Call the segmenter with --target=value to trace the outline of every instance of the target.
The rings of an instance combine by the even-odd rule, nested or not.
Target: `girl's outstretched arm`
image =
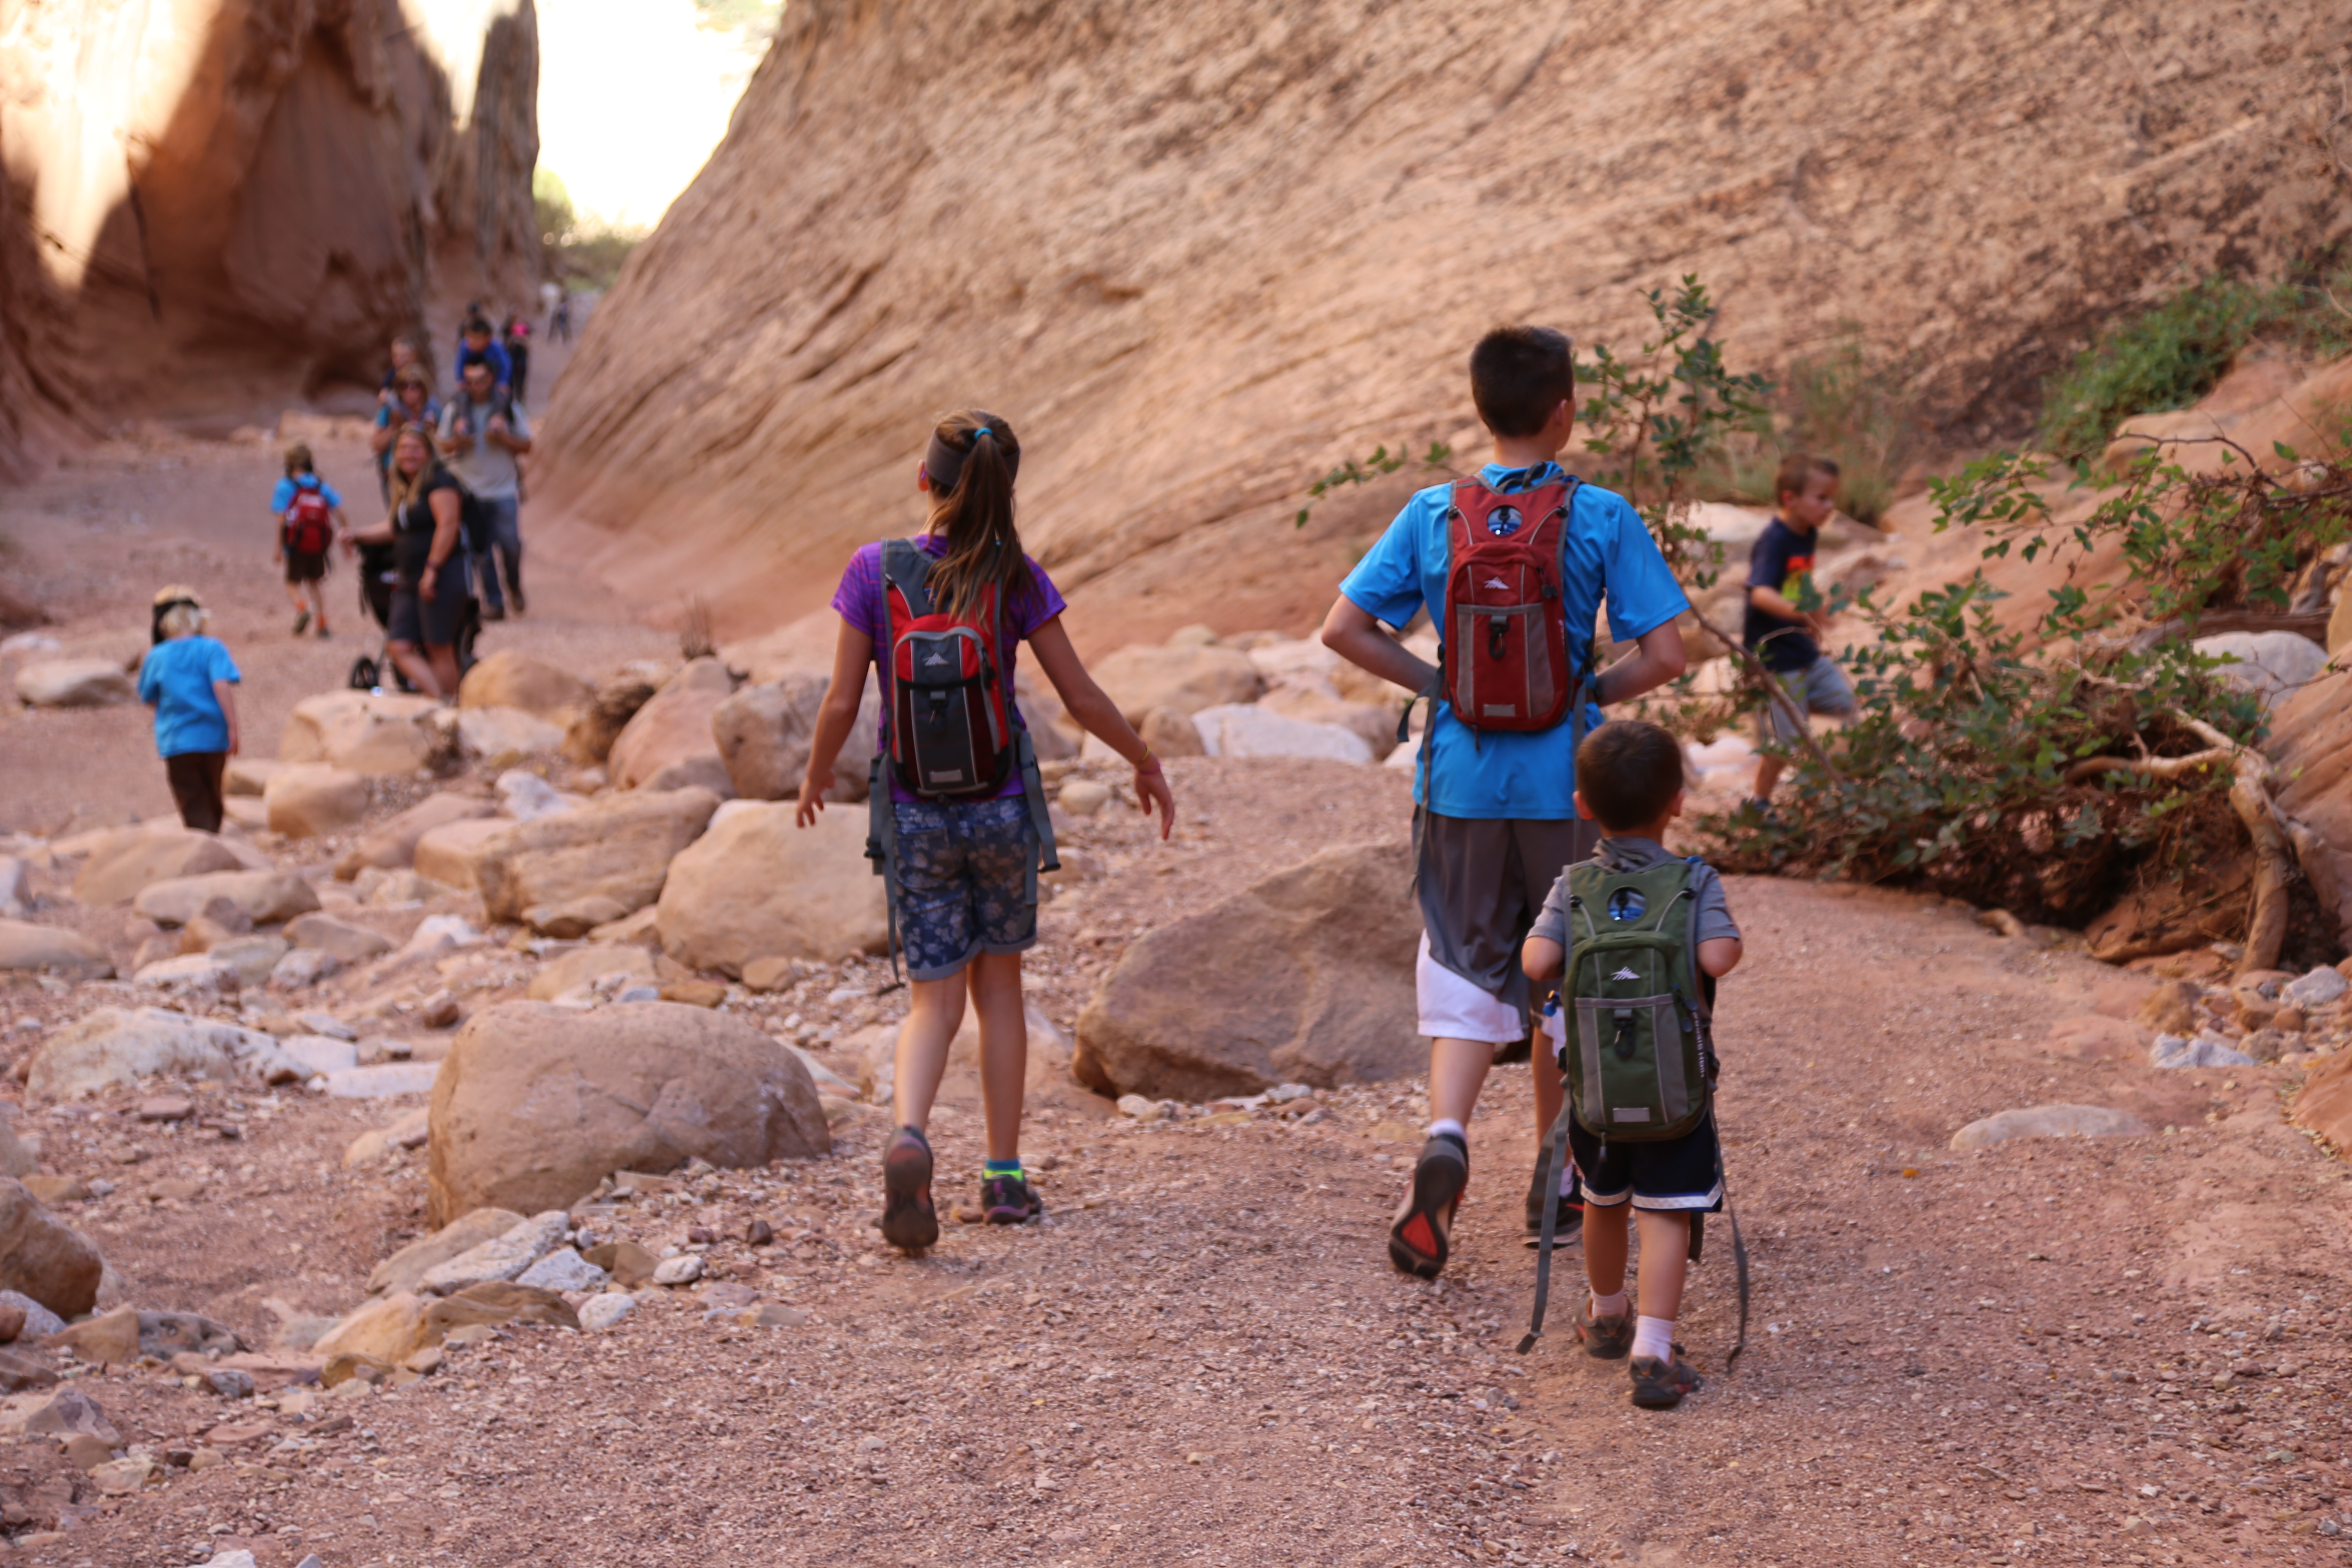
[[[841,624],[836,643],[835,660],[828,689],[820,708],[807,768],[799,794],[795,822],[803,828],[810,825],[823,810],[824,790],[833,782],[835,765],[855,723],[861,702],[867,669],[873,655],[873,638],[845,621]]]
[[[1135,768],[1134,784],[1139,809],[1160,814],[1163,841],[1171,832],[1175,807],[1161,765],[1139,735],[1085,669],[1058,616],[1040,626],[1028,639],[1040,665],[1068,712],[1089,732],[1100,738]]]

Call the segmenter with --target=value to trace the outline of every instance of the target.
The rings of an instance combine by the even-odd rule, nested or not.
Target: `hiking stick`
[[[1798,707],[1759,659],[1743,647],[1739,642],[1726,636],[1693,605],[1689,612],[1700,626],[1725,646],[1761,684],[1769,699],[1776,702],[1793,721],[1800,739],[1823,771],[1843,784],[1845,776],[1834,766],[1810,730],[1809,716]]]

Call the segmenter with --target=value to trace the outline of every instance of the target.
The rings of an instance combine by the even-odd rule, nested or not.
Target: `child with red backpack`
[[[347,529],[339,494],[317,474],[310,447],[298,441],[284,449],[284,474],[274,488],[269,509],[278,524],[277,549],[272,560],[284,562],[287,592],[298,613],[292,630],[299,637],[315,618],[320,638],[330,637],[323,583],[331,549],[340,531]]]
[[[1002,417],[973,410],[948,416],[935,427],[916,480],[930,511],[926,533],[865,545],[855,553],[832,604],[844,621],[795,814],[802,827],[814,823],[860,705],[869,664],[878,667],[884,710],[871,789],[868,853],[887,880],[894,946],[904,946],[913,1004],[898,1038],[895,1107],[898,1128],[884,1152],[884,1238],[908,1254],[929,1247],[939,1235],[925,1127],[968,996],[978,1015],[987,1150],[980,1206],[989,1224],[1021,1224],[1043,1212],[1018,1156],[1027,1044],[1019,955],[1036,941],[1037,871],[1055,868],[1047,803],[1026,729],[1012,696],[1017,645],[1026,640],[1071,716],[1132,764],[1139,807],[1160,813],[1163,839],[1172,827],[1173,802],[1159,760],[1085,670],[1059,618],[1066,604],[1045,571],[1023,552],[1013,504],[1022,447]]]
[[[1552,329],[1519,325],[1488,331],[1469,357],[1472,401],[1493,438],[1493,459],[1470,479],[1418,491],[1345,581],[1321,632],[1325,644],[1362,668],[1433,700],[1415,775],[1416,888],[1425,931],[1415,972],[1421,1032],[1432,1039],[1429,1136],[1390,1235],[1389,1256],[1399,1270],[1434,1279],[1450,1256],[1451,1226],[1469,1174],[1466,1124],[1496,1053],[1530,1039],[1529,984],[1518,963],[1522,942],[1564,867],[1589,855],[1598,837],[1574,810],[1575,749],[1604,704],[1625,701],[1681,674],[1685,659],[1675,619],[1688,603],[1640,517],[1623,498],[1580,481],[1554,462],[1570,436],[1574,389],[1570,340]],[[1563,1194],[1545,1192],[1541,1136],[1557,1120],[1562,1090],[1557,1073],[1535,1071],[1537,1166],[1527,1198],[1526,1232],[1533,1239]],[[1440,664],[1433,669],[1391,636],[1425,608],[1438,620]],[[1591,632],[1604,598],[1613,640],[1638,644],[1636,652],[1596,672]],[[1574,1209],[1553,1216],[1566,1234],[1582,1218]]]

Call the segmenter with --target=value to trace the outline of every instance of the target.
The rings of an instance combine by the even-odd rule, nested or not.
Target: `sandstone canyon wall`
[[[433,301],[482,291],[521,301],[535,288],[538,247],[529,184],[535,160],[538,49],[534,0],[0,0],[0,473],[122,415],[235,415],[374,380],[388,336],[421,326]]]
[[[1735,357],[1767,368],[1853,325],[1915,364],[1929,414],[1963,441],[2025,429],[2037,383],[2105,314],[2217,268],[2272,274],[2346,237],[2352,126],[2339,115],[2352,13],[2326,0],[2188,0],[2160,7],[2063,0],[1704,0],[1671,6],[1302,0],[1260,5],[795,0],[722,145],[605,300],[544,421],[542,494],[562,505],[616,575],[640,593],[705,595],[734,631],[822,605],[850,545],[914,523],[911,474],[930,416],[974,402],[1006,415],[1024,436],[1024,533],[1068,585],[1088,585],[1073,619],[1099,643],[1204,617],[1228,629],[1310,615],[1392,502],[1394,491],[1324,508],[1303,535],[1288,524],[1303,478],[1375,442],[1454,437],[1473,421],[1461,366],[1475,333],[1494,321],[1530,316],[1622,343],[1643,323],[1637,291],[1696,270],[1719,293]]]

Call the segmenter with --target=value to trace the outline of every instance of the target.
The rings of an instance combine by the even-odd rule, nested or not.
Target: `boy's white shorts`
[[[1515,1044],[1526,1038],[1526,1023],[1518,1010],[1433,961],[1426,934],[1421,938],[1416,964],[1416,991],[1419,1032],[1427,1038],[1455,1038],[1496,1045]],[[1565,1037],[1559,1014],[1543,1018],[1543,1026],[1557,1048]]]

